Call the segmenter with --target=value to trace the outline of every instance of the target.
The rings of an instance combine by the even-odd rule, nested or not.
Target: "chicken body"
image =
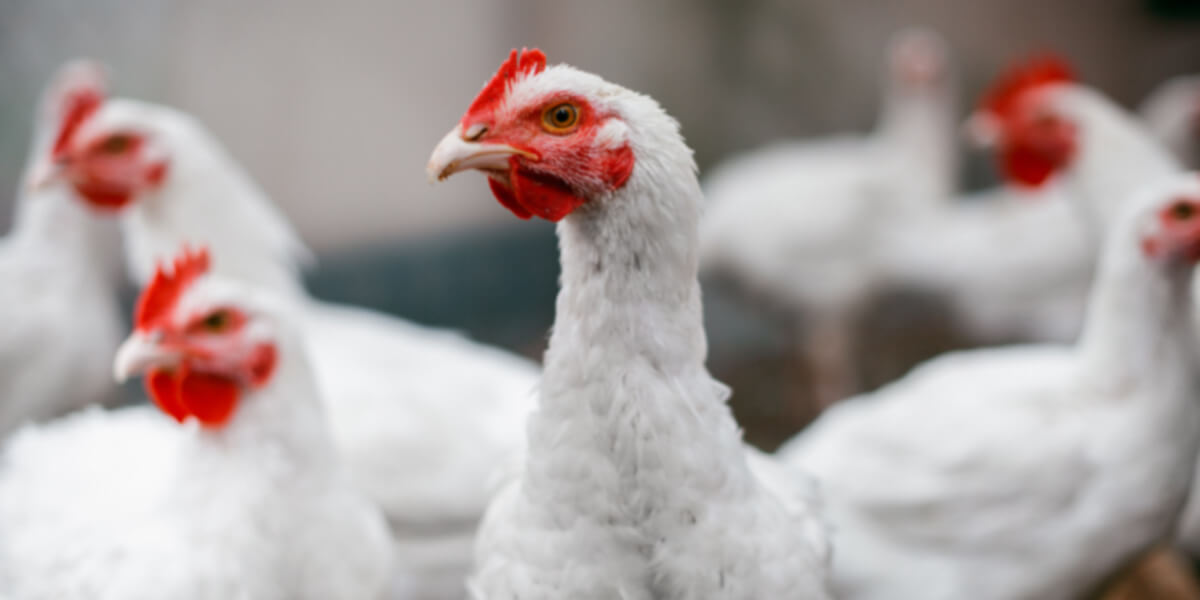
[[[243,331],[231,331],[233,345],[248,339],[271,343],[270,378],[263,386],[244,390],[229,422],[212,423],[190,418],[180,424],[148,406],[110,411],[94,409],[42,426],[27,426],[12,437],[0,456],[0,597],[28,600],[252,599],[257,600],[379,600],[387,593],[392,559],[389,532],[379,509],[354,490],[338,462],[298,334],[290,330],[287,311],[246,288],[208,277],[190,285],[175,308],[172,323],[185,323],[200,311],[235,310],[247,320]],[[129,346],[183,339],[189,344],[209,344],[210,338],[194,329],[139,329],[118,355],[117,372],[150,360],[175,361],[192,346],[171,347],[150,359],[144,354],[127,359]],[[217,373],[236,358],[205,353],[206,373]],[[180,398],[207,392],[184,382]],[[197,372],[172,363],[171,372]],[[155,395],[165,411],[174,408]]]
[[[82,126],[80,136],[102,136],[129,132],[141,136],[168,165],[162,181],[141,191],[120,208],[128,269],[135,280],[146,281],[156,261],[172,254],[181,242],[207,244],[219,274],[272,289],[286,297],[295,312],[329,416],[333,437],[355,483],[383,507],[398,536],[397,584],[423,598],[460,598],[464,593],[462,581],[469,566],[471,540],[487,501],[488,484],[494,469],[522,451],[524,418],[532,406],[538,369],[533,363],[500,350],[480,345],[452,332],[429,329],[365,309],[322,302],[306,295],[298,275],[308,253],[290,226],[265,195],[202,126],[191,117],[167,107],[124,99],[108,99],[97,113]]]
[[[494,498],[480,531],[471,588],[476,598],[675,599],[827,598],[825,575],[828,548],[803,478],[777,474],[772,460],[748,454],[726,402],[728,390],[704,370],[706,348],[697,278],[697,226],[701,197],[692,159],[675,122],[651,99],[563,64],[546,68],[543,55],[537,50],[512,54],[463,119],[435,150],[428,171],[438,178],[472,166],[489,172],[493,194],[519,216],[539,215],[558,221],[563,279],[536,411],[530,416],[528,454]],[[573,114],[581,126],[570,130]]]
[[[93,77],[89,64],[71,64],[58,74],[45,91],[35,128],[29,161],[16,204],[17,212],[13,229],[0,243],[0,315],[6,325],[0,329],[0,439],[26,421],[41,421],[92,403],[115,401],[117,390],[111,379],[109,360],[120,339],[122,327],[116,303],[116,231],[100,216],[75,202],[66,183],[41,184],[37,167],[51,154],[54,139],[75,100],[72,95],[81,79]]]
[[[1200,180],[1193,175],[1168,179],[1146,190],[1110,235],[1090,303],[1085,332],[1075,347],[1033,346],[963,352],[936,359],[878,391],[837,405],[780,450],[780,458],[815,475],[821,482],[836,537],[835,582],[842,598],[1073,598],[1095,592],[1105,579],[1160,541],[1170,538],[1190,489],[1200,438],[1200,389],[1195,378],[1190,309],[1191,259],[1181,259],[1200,238],[1191,222],[1176,226],[1189,232],[1174,262],[1161,260],[1144,249],[1161,216],[1177,202],[1200,206]]]
[[[819,376],[817,400],[825,404],[856,388],[851,340],[854,328],[867,302],[882,286],[878,239],[897,217],[934,210],[951,200],[956,178],[954,77],[945,43],[931,32],[911,31],[899,34],[890,47],[884,84],[885,96],[877,130],[868,137],[841,137],[827,140],[783,142],[741,155],[716,166],[703,182],[708,200],[700,231],[702,265],[705,271],[725,275],[752,291],[804,315],[807,325],[801,341]]]

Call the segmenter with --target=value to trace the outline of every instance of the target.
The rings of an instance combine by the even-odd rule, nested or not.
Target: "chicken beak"
[[[458,172],[469,169],[476,169],[503,173],[509,169],[509,157],[519,155],[531,160],[537,160],[537,154],[505,144],[471,141],[464,138],[461,124],[449,132],[434,149],[426,168],[426,173],[430,183],[443,180]]]
[[[62,160],[48,160],[40,163],[34,168],[28,179],[27,184],[30,191],[36,192],[44,189],[64,176],[66,169],[66,162]]]
[[[994,115],[984,112],[976,111],[963,124],[962,128],[963,134],[970,144],[978,148],[991,148],[996,146],[1001,142],[1002,130],[1000,122]]]
[[[122,383],[130,378],[143,373],[155,367],[173,365],[179,362],[179,352],[164,348],[160,343],[160,336],[135,332],[118,349],[114,363],[114,378],[118,383]]]

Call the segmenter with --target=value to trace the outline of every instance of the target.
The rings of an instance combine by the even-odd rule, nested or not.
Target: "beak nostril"
[[[484,134],[488,132],[488,127],[482,123],[476,123],[466,130],[463,135],[464,141],[475,142],[480,140]]]

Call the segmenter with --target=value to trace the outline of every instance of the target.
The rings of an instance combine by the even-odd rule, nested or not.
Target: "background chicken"
[[[1151,133],[1185,165],[1193,168],[1200,167],[1200,74],[1172,78],[1159,85],[1140,104],[1137,111]]]
[[[474,528],[485,506],[490,473],[523,446],[523,421],[531,405],[537,370],[534,364],[497,349],[479,345],[451,332],[428,329],[365,309],[320,302],[308,297],[298,276],[306,250],[289,225],[250,178],[194,119],[171,108],[120,98],[104,100],[64,142],[63,154],[50,166],[84,204],[121,214],[128,269],[138,282],[150,277],[154,262],[185,242],[211,244],[217,274],[276,290],[294,305],[316,376],[327,404],[333,437],[357,485],[383,507],[396,533],[403,579],[414,594],[427,597],[460,596]]]
[[[955,125],[955,76],[943,39],[927,30],[898,33],[886,57],[882,107],[876,131],[869,136],[780,143],[736,157],[715,167],[704,180],[708,204],[701,229],[701,257],[706,269],[740,280],[746,288],[805,314],[804,353],[813,363],[818,401],[827,404],[858,387],[853,371],[854,349],[851,343],[862,309],[881,284],[873,242],[895,217],[932,210],[951,199],[956,178]]]
[[[839,404],[779,452],[786,461],[814,473],[827,493],[827,505],[836,535],[835,586],[843,598],[1072,598],[1096,592],[1108,577],[1158,543],[1172,538],[1183,501],[1188,497],[1200,439],[1190,293],[1193,266],[1200,258],[1200,175],[1191,173],[1152,183],[1132,201],[1110,232],[1093,291],[1084,333],[1075,347],[1017,347],[952,354],[927,364],[877,392]]]
[[[0,439],[25,421],[49,418],[88,404],[114,400],[116,389],[110,377],[110,358],[120,339],[121,324],[116,303],[117,269],[115,231],[92,208],[76,203],[66,182],[40,182],[42,165],[62,150],[61,143],[81,121],[98,108],[101,98],[97,96],[100,75],[93,64],[76,63],[65,66],[50,82],[42,97],[24,181],[18,192],[16,223],[11,233],[0,242],[0,317],[6,325],[0,328]]]
[[[17,433],[6,446],[0,462],[0,596],[33,600],[194,598],[319,599],[375,600],[384,597],[390,577],[391,549],[386,523],[376,507],[351,489],[334,450],[300,332],[285,304],[258,290],[209,275],[207,253],[186,251],[154,276],[140,298],[133,333],[118,352],[114,367],[118,378],[144,374],[148,391],[164,415],[143,406],[109,412],[94,409],[45,426],[30,426]]]
[[[742,439],[725,402],[730,391],[707,374],[697,269],[697,229],[701,197],[694,162],[675,122],[651,99],[567,65],[550,66],[540,50],[513,51],[433,152],[426,172],[439,180],[466,169],[482,170],[496,199],[523,220],[536,216],[559,223],[563,281],[536,412],[529,418],[529,451],[523,466],[494,498],[481,530],[471,588],[474,598],[571,598],[827,598],[825,538],[811,506],[776,476],[763,482],[750,467]]]

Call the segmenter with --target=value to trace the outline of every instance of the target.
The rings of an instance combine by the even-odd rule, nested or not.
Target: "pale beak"
[[[159,342],[160,336],[135,332],[121,345],[116,354],[113,369],[114,377],[119,384],[154,367],[175,365],[179,362],[180,354],[176,351],[163,348]]]
[[[27,182],[28,189],[35,192],[42,190],[61,178],[64,174],[66,165],[65,161],[55,160],[48,160],[40,163],[34,168]]]
[[[469,141],[464,138],[460,124],[447,134],[434,149],[426,168],[426,173],[430,183],[446,179],[455,173],[469,169],[478,169],[486,171],[505,172],[509,167],[509,158],[514,155],[519,155],[531,160],[538,160],[537,154],[504,144]]]
[[[1000,143],[1002,132],[1001,124],[995,116],[986,112],[976,111],[962,125],[963,134],[970,144],[978,148],[990,148]]]

